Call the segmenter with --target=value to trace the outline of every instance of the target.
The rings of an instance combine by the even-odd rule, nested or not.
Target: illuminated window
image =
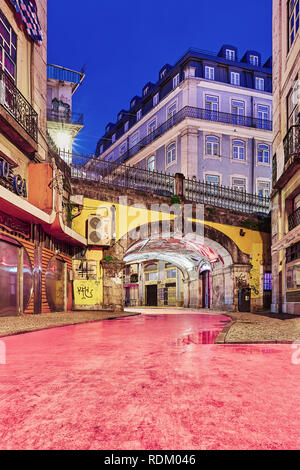
[[[17,36],[1,11],[0,12],[0,69],[4,70],[11,78],[15,80],[16,76],[16,62]]]
[[[263,287],[264,291],[272,291],[272,273],[270,272],[266,272],[264,275]]]

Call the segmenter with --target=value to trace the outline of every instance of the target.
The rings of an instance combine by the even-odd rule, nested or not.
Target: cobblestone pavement
[[[193,314],[205,313],[222,314],[227,315],[232,319],[232,323],[225,327],[216,340],[217,344],[229,343],[227,344],[244,343],[248,344],[253,343],[291,343],[300,339],[300,317],[273,314],[269,312],[259,313],[241,313],[237,312],[233,313],[214,310],[173,308],[168,309],[160,308],[138,308],[139,311],[144,314],[184,314],[188,313]],[[130,312],[138,311],[136,308],[125,309]]]
[[[17,317],[0,317],[0,337],[29,332],[52,328],[83,323],[93,322],[127,316],[137,315],[138,312],[117,313],[105,311],[74,311],[70,312],[60,312],[37,315],[25,315]]]

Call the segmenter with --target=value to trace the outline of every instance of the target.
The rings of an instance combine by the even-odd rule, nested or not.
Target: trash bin
[[[239,290],[239,296],[238,300],[239,312],[250,312],[251,308],[251,289],[249,288],[243,288]]]

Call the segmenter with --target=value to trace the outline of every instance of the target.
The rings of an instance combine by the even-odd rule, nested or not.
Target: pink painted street
[[[223,345],[213,344],[219,333],[230,320],[227,316],[212,314],[159,314],[142,315],[54,329],[3,338],[7,354],[6,365],[0,365],[0,449],[7,449],[149,449],[153,450],[206,449],[297,449],[300,445],[299,429],[300,425],[300,366],[292,364],[292,355],[296,353],[289,344],[247,345]]]

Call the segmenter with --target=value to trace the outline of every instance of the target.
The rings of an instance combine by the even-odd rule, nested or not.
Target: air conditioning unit
[[[88,245],[107,246],[111,246],[112,242],[112,218],[108,216],[103,217],[94,215],[90,215],[88,219]]]

